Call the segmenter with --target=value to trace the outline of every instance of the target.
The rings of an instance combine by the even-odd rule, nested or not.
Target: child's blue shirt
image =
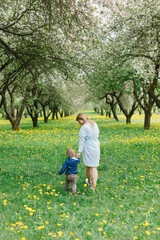
[[[70,156],[64,163],[59,173],[59,175],[62,175],[66,169],[65,175],[66,173],[66,175],[73,174],[77,174],[78,172],[77,167],[80,162],[80,158],[76,158],[74,157],[70,158]]]

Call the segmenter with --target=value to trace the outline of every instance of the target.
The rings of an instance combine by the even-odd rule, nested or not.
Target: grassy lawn
[[[66,159],[66,150],[71,147],[77,152],[78,144],[78,135],[79,127],[73,116],[53,121],[49,120],[48,124],[44,124],[42,119],[39,120],[39,128],[35,129],[32,128],[32,123],[30,119],[23,119],[21,123],[21,132],[11,132],[11,126],[8,121],[0,119],[0,158],[1,162],[0,180],[1,184],[0,191],[0,195],[1,199],[0,204],[0,240],[38,240],[42,239],[83,240],[97,240],[106,239],[125,240],[160,239],[160,187],[159,183],[160,171],[160,115],[156,114],[152,116],[152,121],[150,130],[143,130],[143,122],[144,116],[134,115],[131,125],[126,125],[124,116],[119,115],[120,122],[101,116],[97,115],[93,112],[85,112],[89,117],[97,122],[100,129],[101,157],[100,165],[98,169],[99,173],[99,177],[96,191],[93,192],[90,188],[85,186],[85,167],[82,160],[78,168],[79,172],[77,182],[78,195],[74,196],[64,191],[65,175],[59,176],[58,173],[63,163]]]

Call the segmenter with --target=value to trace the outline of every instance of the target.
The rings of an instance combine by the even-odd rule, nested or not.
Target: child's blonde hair
[[[82,120],[84,120],[85,124],[87,121],[88,120],[92,128],[94,127],[94,124],[95,122],[91,120],[85,115],[81,113],[79,113],[76,118],[77,121]]]
[[[72,149],[67,149],[67,156],[70,157],[75,157],[75,151]]]

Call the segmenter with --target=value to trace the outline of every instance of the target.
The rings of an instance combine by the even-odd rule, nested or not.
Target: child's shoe
[[[90,181],[90,184],[87,177],[85,181],[87,185],[91,185],[92,183]]]

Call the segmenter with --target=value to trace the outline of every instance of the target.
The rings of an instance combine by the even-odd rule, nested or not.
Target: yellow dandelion
[[[39,225],[37,229],[40,230],[45,228],[45,226],[41,225],[40,227]]]
[[[98,231],[103,231],[103,229],[102,228],[98,228]]]
[[[157,227],[157,230],[160,230],[160,227]]]
[[[145,223],[142,223],[142,226],[148,226],[149,224],[148,220],[147,222],[146,220]]]
[[[16,222],[17,225],[21,226],[22,224],[22,222]]]
[[[62,231],[58,231],[58,237],[61,237],[62,235]]]
[[[149,235],[150,235],[150,231],[146,231],[146,234]]]
[[[12,223],[10,223],[10,226],[16,226],[16,224]]]
[[[7,204],[7,200],[4,200],[3,203],[4,206],[8,205]]]
[[[91,232],[87,232],[87,235],[91,236],[93,234]]]
[[[84,187],[87,187],[87,184],[84,184]]]

